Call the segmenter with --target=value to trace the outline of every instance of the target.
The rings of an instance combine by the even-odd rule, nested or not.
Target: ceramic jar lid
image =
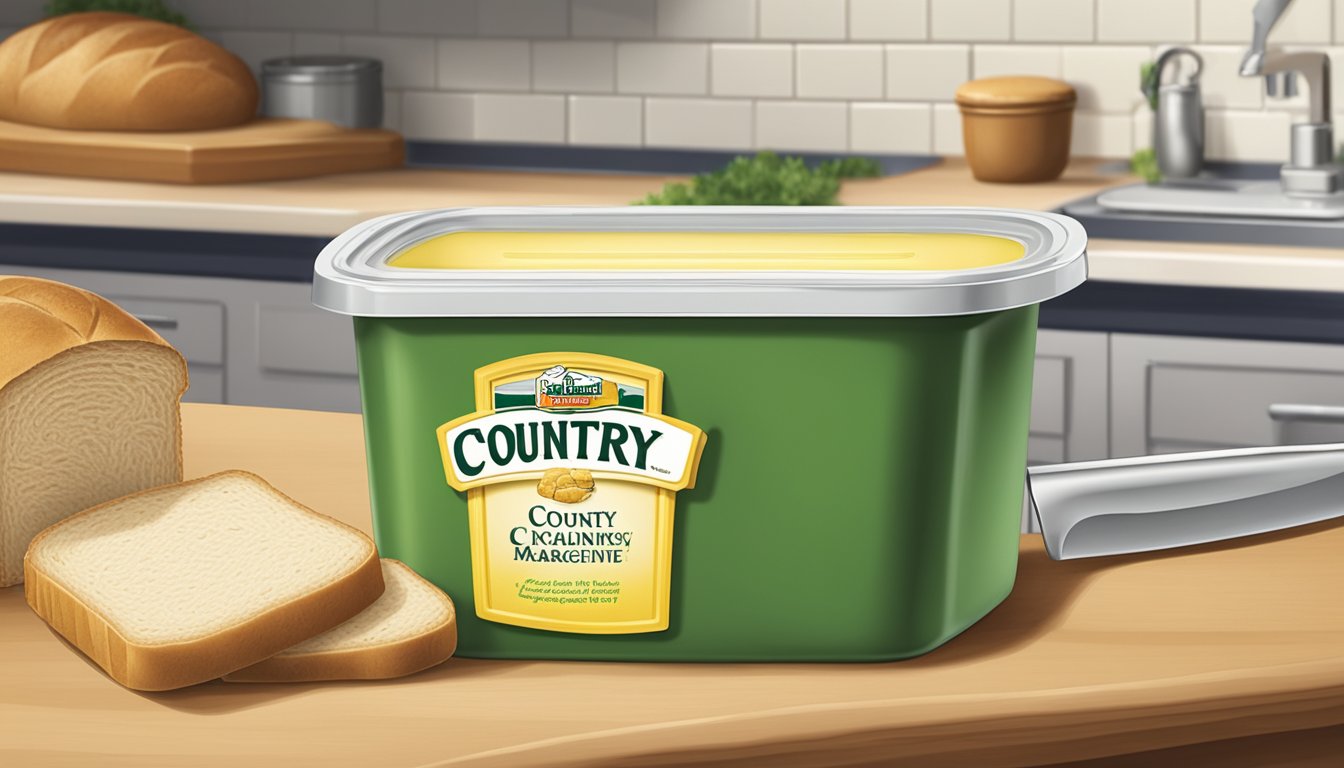
[[[1076,93],[1073,87],[1066,83],[1055,79],[1035,76],[1008,76],[977,79],[964,83],[957,89],[955,97],[958,106],[979,109],[1018,109],[1026,107],[1061,108],[1072,106],[1076,100]]]

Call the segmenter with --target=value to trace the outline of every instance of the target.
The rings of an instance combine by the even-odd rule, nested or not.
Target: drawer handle
[[[162,315],[144,314],[136,314],[135,317],[143,323],[151,328],[158,330],[176,330],[179,326],[179,322],[176,318]]]
[[[1336,406],[1301,404],[1272,404],[1269,408],[1269,417],[1276,422],[1289,421],[1298,421],[1340,423],[1344,423],[1344,407]]]

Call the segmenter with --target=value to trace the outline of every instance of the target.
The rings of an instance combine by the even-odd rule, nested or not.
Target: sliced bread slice
[[[259,663],[226,675],[223,679],[234,682],[287,682],[335,680],[383,679],[405,676],[439,664],[451,657],[457,642],[455,608],[449,597],[399,560],[382,559],[382,571],[387,590],[374,604],[349,621]]]
[[[102,297],[68,285],[32,277],[0,276],[0,587],[18,584],[23,578],[23,555],[32,537],[55,522],[91,506],[148,488],[182,480],[179,400],[187,386],[187,369],[182,357],[150,328]]]
[[[109,502],[75,515],[38,534],[24,558],[25,594],[34,611],[119,683],[140,690],[168,690],[214,679],[262,660],[346,621],[373,603],[385,589],[376,549],[367,535],[298,504],[253,474],[230,471],[183,483],[158,487]]]

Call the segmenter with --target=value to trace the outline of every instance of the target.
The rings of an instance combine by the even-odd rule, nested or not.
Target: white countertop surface
[[[492,205],[624,205],[674,178],[662,176],[423,169],[403,169],[289,181],[205,186],[184,186],[0,173],[0,223],[147,228],[330,237],[363,220],[386,213],[433,208]],[[1112,240],[1093,240],[1089,247],[1090,279],[1155,284],[1344,292],[1344,249]],[[935,166],[895,177],[846,182],[840,201],[855,205],[972,205],[1045,209],[1134,179],[1101,173],[1098,161],[1075,161],[1060,181],[1030,185],[984,184],[972,179],[963,161],[949,159]]]

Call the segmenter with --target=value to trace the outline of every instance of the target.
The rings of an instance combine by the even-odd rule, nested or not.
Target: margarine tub
[[[354,317],[376,540],[383,556],[400,559],[448,592],[458,605],[460,655],[497,658],[704,661],[866,661],[912,657],[941,645],[994,608],[1012,589],[1017,559],[1038,303],[1070,290],[1085,279],[1085,232],[1072,218],[1040,212],[961,208],[628,208],[459,209],[388,216],[361,224],[334,240],[316,261],[315,304]]]

